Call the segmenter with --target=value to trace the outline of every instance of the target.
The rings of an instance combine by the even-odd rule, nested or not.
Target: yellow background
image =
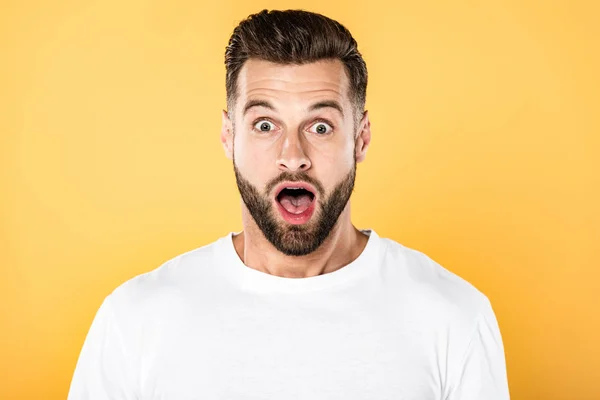
[[[103,297],[126,279],[155,268],[173,256],[210,242],[232,230],[240,230],[239,199],[231,167],[219,143],[220,111],[225,105],[223,52],[232,29],[242,18],[263,8],[305,8],[334,17],[351,29],[368,64],[370,75],[367,105],[372,117],[373,139],[366,162],[359,166],[352,218],[358,227],[376,229],[378,233],[424,252],[486,293],[494,305],[505,343],[512,399],[600,400],[600,162],[600,28],[597,2],[549,1],[301,1],[74,1],[17,1],[1,2],[0,23],[0,218],[0,399],[64,399],[84,337]]]

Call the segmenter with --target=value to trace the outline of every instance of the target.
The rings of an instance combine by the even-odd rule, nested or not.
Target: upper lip
[[[282,190],[286,188],[294,188],[296,189],[301,188],[306,190],[312,193],[315,198],[317,197],[317,192],[314,187],[310,184],[305,182],[296,182],[286,181],[276,186],[275,195],[276,199],[277,198]]]

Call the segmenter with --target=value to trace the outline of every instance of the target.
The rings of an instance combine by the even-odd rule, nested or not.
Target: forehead
[[[255,96],[279,97],[283,96],[301,100],[310,100],[316,98],[329,97],[337,100],[346,105],[348,100],[349,81],[343,63],[339,60],[322,60],[308,64],[296,65],[280,64],[262,60],[249,59],[244,65],[240,71],[238,79],[238,97],[242,100]]]

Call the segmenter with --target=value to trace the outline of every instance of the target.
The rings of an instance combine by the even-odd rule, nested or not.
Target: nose
[[[301,139],[294,135],[288,135],[285,140],[279,157],[277,161],[277,165],[279,169],[291,172],[304,171],[308,170],[311,166],[311,163],[302,146]]]

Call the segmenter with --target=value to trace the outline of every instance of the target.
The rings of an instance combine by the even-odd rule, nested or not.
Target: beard
[[[354,155],[354,164],[350,171],[331,191],[329,195],[325,196],[323,186],[305,172],[293,173],[283,172],[266,185],[264,192],[260,191],[246,179],[242,175],[235,164],[235,157],[233,157],[233,166],[237,184],[241,197],[255,222],[266,238],[278,251],[289,256],[302,256],[307,255],[317,250],[330,234],[349,200],[354,188],[356,173],[356,155]],[[315,206],[315,212],[307,223],[299,225],[290,224],[278,218],[274,203],[275,199],[270,194],[275,186],[284,181],[303,181],[311,184],[317,189],[319,196],[312,201],[320,200]]]

